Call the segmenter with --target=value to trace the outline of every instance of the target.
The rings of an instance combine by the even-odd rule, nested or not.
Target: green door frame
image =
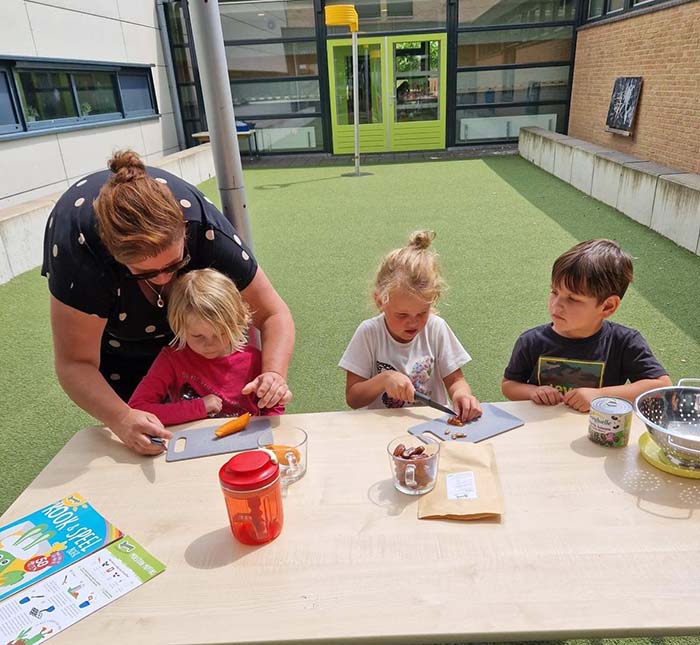
[[[381,119],[379,123],[359,124],[361,153],[377,152],[444,149],[446,144],[446,93],[447,61],[447,35],[442,33],[412,35],[359,37],[358,48],[375,45],[379,47],[381,59]],[[396,76],[394,51],[396,43],[428,41],[439,41],[440,45],[439,68],[438,119],[430,121],[398,122],[395,117]],[[330,90],[331,122],[333,149],[334,154],[352,154],[354,149],[354,127],[352,123],[342,125],[338,124],[336,73],[333,51],[336,47],[351,47],[351,39],[335,39],[327,42],[328,69]]]

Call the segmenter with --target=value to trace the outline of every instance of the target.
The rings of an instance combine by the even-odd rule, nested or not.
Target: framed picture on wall
[[[642,85],[642,77],[618,77],[615,81],[610,102],[606,123],[606,131],[625,136],[631,136],[634,125],[634,120]]]

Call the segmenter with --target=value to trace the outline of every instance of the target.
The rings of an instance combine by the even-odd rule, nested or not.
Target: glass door
[[[360,152],[381,152],[387,149],[385,118],[386,114],[383,65],[383,52],[385,44],[383,38],[369,38],[358,41],[358,75],[360,146]],[[328,48],[333,144],[334,154],[352,154],[354,149],[353,77],[352,50],[350,41],[329,41]]]
[[[396,151],[444,149],[445,145],[445,132],[446,38],[445,33],[428,35],[392,37],[388,38],[391,55],[389,74],[389,85],[392,89],[390,100],[390,149]]]
[[[360,149],[361,153],[374,152],[445,149],[445,132],[446,34],[426,34],[426,35],[358,38],[358,64]],[[350,39],[328,41],[328,52],[333,142],[333,153],[338,154],[352,154],[354,150],[354,135],[352,49]]]

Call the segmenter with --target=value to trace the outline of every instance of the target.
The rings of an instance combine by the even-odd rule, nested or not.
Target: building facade
[[[444,149],[453,146],[517,140],[518,128],[534,125],[566,133],[574,51],[575,28],[580,15],[577,0],[356,0],[360,22],[359,51],[359,115],[361,152]],[[326,151],[339,155],[353,150],[352,70],[350,40],[346,30],[324,26],[324,3],[343,3],[337,0],[238,0],[219,3],[236,118],[254,125],[258,147],[264,152]],[[170,38],[187,145],[195,145],[191,134],[206,129],[190,20],[186,3],[179,0],[166,4]]]
[[[74,181],[88,173],[106,167],[106,162],[116,148],[133,148],[148,161],[181,149],[175,124],[178,113],[170,98],[166,64],[169,48],[162,48],[157,2],[130,0],[4,0],[0,5],[0,165],[0,210],[64,190]]]
[[[700,1],[655,3],[615,0],[593,0],[584,24],[577,31],[576,57],[568,134],[643,159],[647,159],[694,173],[700,173],[700,19]],[[620,76],[639,76],[643,82],[632,135],[627,137],[608,132],[604,128],[614,79]]]

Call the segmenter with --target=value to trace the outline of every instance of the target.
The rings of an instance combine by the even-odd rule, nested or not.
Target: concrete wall
[[[64,190],[8,208],[0,209],[0,285],[16,276],[41,264],[44,230],[49,214]],[[149,160],[149,165],[159,167],[180,177],[192,184],[198,184],[214,176],[215,172],[210,144],[205,144],[158,159]]]
[[[578,30],[568,135],[615,150],[694,173],[700,173],[700,37],[700,3],[696,1],[660,9],[641,14],[633,13],[623,19],[583,26]],[[633,136],[628,137],[605,132],[606,118],[615,78],[621,76],[643,76],[643,86],[636,114]]]
[[[700,175],[694,174],[605,148],[601,146],[539,128],[520,128],[519,151],[524,158],[600,201],[609,205],[694,253],[700,255]]]
[[[155,0],[43,0],[39,2],[20,0],[2,0],[0,15],[0,54],[6,56],[71,59],[81,61],[155,65],[152,71],[160,117],[154,120],[39,136],[0,142],[0,208],[9,207],[65,189],[78,178],[93,171],[104,168],[114,149],[131,147],[149,162],[179,149],[158,26]]]

